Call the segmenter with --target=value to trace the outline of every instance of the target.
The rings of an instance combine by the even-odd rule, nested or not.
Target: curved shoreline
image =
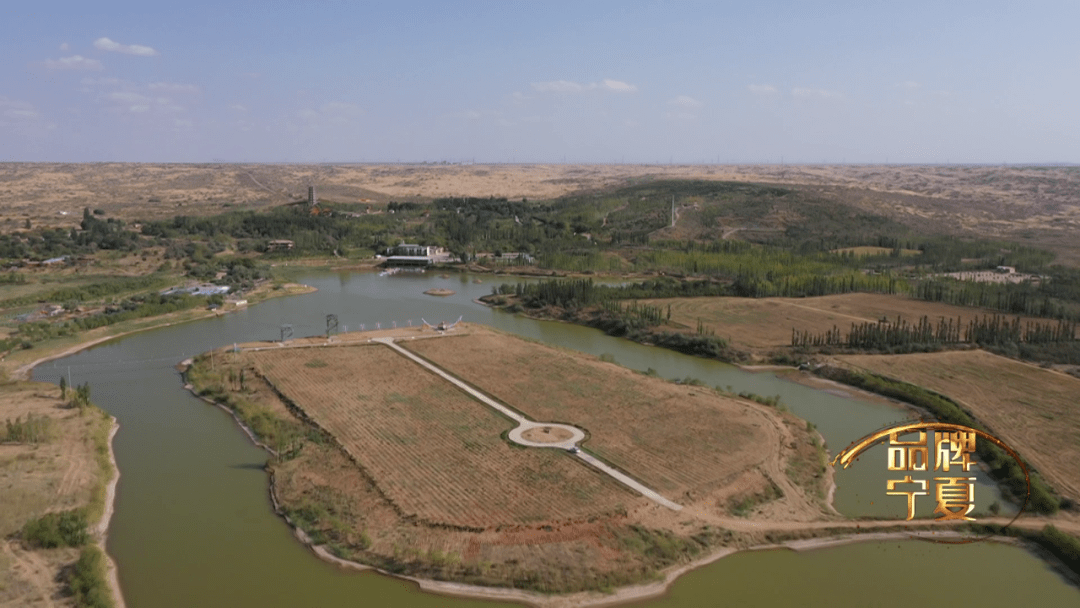
[[[204,314],[196,315],[188,319],[174,320],[159,324],[151,324],[147,326],[125,331],[112,335],[103,336],[77,343],[65,349],[44,356],[15,368],[11,375],[11,380],[17,381],[24,380],[31,380],[33,370],[38,366],[44,363],[73,355],[103,343],[131,335],[140,332],[167,327],[177,324],[200,320],[213,316],[219,316],[246,309],[246,306],[224,310],[204,311]],[[316,292],[317,288],[302,284],[290,283],[288,285],[301,285],[307,289],[300,293],[284,293],[278,295],[299,295]],[[279,296],[269,292],[266,297],[261,299],[256,303]],[[179,314],[177,313],[169,313],[162,316],[163,321],[170,314]]]
[[[784,549],[799,551],[808,551],[864,542],[919,538],[965,538],[964,534],[951,530],[928,530],[929,521],[872,521],[854,520],[805,522],[802,527],[788,529],[781,527],[774,529],[781,532],[811,532],[823,529],[823,536],[775,543],[763,543],[740,548],[723,547],[690,562],[661,571],[662,581],[624,586],[611,593],[591,591],[552,595],[505,587],[491,587],[422,578],[394,573],[369,565],[335,556],[323,545],[318,544],[285,513],[277,497],[276,482],[272,473],[268,473],[268,492],[272,508],[292,529],[295,537],[321,560],[345,569],[371,572],[416,584],[421,591],[454,597],[516,602],[539,608],[577,608],[607,606],[658,598],[666,594],[671,586],[683,575],[739,552]],[[185,383],[184,388],[201,400],[228,412],[252,442],[272,454],[276,454],[274,450],[259,440],[252,430],[227,406],[197,394],[194,386]],[[989,536],[985,540],[1016,545],[1023,544],[1017,539],[1005,536]],[[872,532],[874,528],[905,527],[921,528],[904,531]],[[836,485],[830,474],[829,508]],[[767,522],[762,522],[762,532],[770,528]],[[830,532],[829,528],[848,528]]]
[[[120,427],[116,417],[110,417],[112,422],[107,441],[110,462],[113,470],[112,477],[106,487],[106,494],[103,514],[97,525],[97,545],[106,559],[107,581],[116,608],[126,608],[118,577],[118,569],[115,562],[106,549],[108,534],[108,527],[115,510],[116,489],[119,481],[120,475],[113,446],[113,440]]]
[[[654,598],[664,595],[670,586],[682,575],[741,551],[766,550],[784,548],[801,551],[861,542],[870,542],[899,538],[908,539],[917,532],[892,532],[856,534],[843,533],[806,540],[789,541],[784,543],[755,545],[744,548],[719,548],[715,552],[686,564],[660,572],[664,580],[642,585],[632,585],[620,588],[613,594],[589,592],[552,596],[510,588],[487,587],[397,575],[360,563],[342,559],[330,554],[324,546],[314,544],[309,537],[282,513],[276,499],[274,480],[271,474],[269,488],[274,509],[293,529],[298,539],[312,550],[319,558],[344,568],[359,570],[371,570],[401,580],[415,582],[422,591],[453,596],[521,602],[541,607],[604,606]],[[119,427],[114,417],[109,437],[109,456],[116,472],[108,487],[106,514],[98,525],[102,531],[101,548],[105,545],[105,536],[112,513],[119,473],[112,447],[112,440]],[[98,344],[144,330],[170,326],[171,322],[103,337],[74,346],[59,354],[50,355],[18,369],[32,371],[34,366],[90,348]],[[123,599],[120,591],[115,564],[106,552],[109,564],[109,579],[118,606],[124,607]],[[243,424],[229,408],[205,398],[199,398],[228,411],[255,444],[273,453],[271,449],[259,441],[250,428]],[[1010,541],[1007,537],[992,537],[996,540]],[[830,488],[829,503],[835,486],[834,482]],[[855,521],[842,522],[854,526]],[[199,320],[204,316],[182,321]]]
[[[110,416],[111,425],[106,442],[109,460],[113,472],[110,480],[106,486],[103,512],[101,518],[94,527],[96,540],[94,544],[101,550],[106,562],[106,580],[115,608],[127,608],[119,580],[117,564],[107,550],[108,529],[115,511],[116,492],[120,476],[120,472],[113,445],[113,441],[120,427],[116,416]],[[204,314],[181,320],[152,325],[83,341],[15,368],[10,379],[14,381],[30,381],[35,368],[44,363],[70,356],[106,342],[144,331],[172,326],[173,324],[201,320],[210,316],[220,316],[240,309],[234,309],[226,311],[208,311]],[[273,453],[273,450],[257,441],[252,431],[245,426],[237,419],[254,443]],[[307,294],[318,290],[314,287],[305,286]],[[266,299],[274,297],[270,295]]]

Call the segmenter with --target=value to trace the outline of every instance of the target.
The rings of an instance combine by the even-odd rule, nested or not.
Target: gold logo
[[[886,495],[905,497],[907,502],[907,521],[915,517],[917,499],[930,496],[930,482],[934,481],[935,521],[976,521],[970,515],[975,507],[975,476],[966,475],[975,463],[970,457],[976,452],[976,439],[981,438],[996,445],[1008,453],[1020,466],[1024,473],[1026,484],[1026,492],[1020,509],[1005,527],[1011,525],[1025,510],[1030,493],[1029,472],[1017,453],[1002,441],[984,431],[956,424],[936,422],[916,422],[879,430],[851,444],[833,459],[832,465],[839,463],[848,468],[862,452],[888,438],[887,470],[894,473],[886,483]],[[928,431],[935,431],[932,454]],[[983,538],[941,542],[972,542]],[[924,475],[937,474],[928,479],[919,477],[918,472]],[[917,438],[904,440],[901,436],[911,436],[917,434]]]

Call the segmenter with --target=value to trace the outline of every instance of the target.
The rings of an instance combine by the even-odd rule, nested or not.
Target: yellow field
[[[493,332],[403,343],[403,345],[536,420],[563,422],[583,427],[590,434],[583,446],[674,500],[712,490],[741,471],[760,464],[769,454],[762,446],[775,445],[780,440],[759,413],[741,403],[717,396],[711,389],[675,385],[664,380],[644,377],[623,367]]]
[[[857,293],[806,298],[764,298],[760,299],[715,297],[651,299],[641,301],[659,307],[665,311],[671,306],[671,321],[686,330],[693,331],[700,321],[718,337],[729,339],[736,348],[763,349],[791,346],[792,329],[820,333],[837,327],[844,333],[855,323],[876,322],[884,317],[894,321],[898,315],[912,324],[925,315],[934,323],[941,317],[961,320],[962,325],[972,318],[1002,313],[982,309],[962,307],[913,299],[903,296]],[[1022,317],[1022,322],[1035,321],[1046,323],[1045,319]]]
[[[1080,409],[1080,379],[981,351],[961,351],[925,354],[891,355],[856,355],[838,357],[844,362],[879,374],[928,388],[952,398],[985,424],[992,432],[1019,452],[1061,493],[1072,498],[1080,498]]]
[[[323,349],[282,349],[245,353],[263,375],[319,425],[333,435],[358,464],[372,476],[385,496],[405,514],[429,523],[482,528],[492,525],[536,521],[563,521],[612,511],[617,503],[634,501],[636,495],[557,450],[529,450],[512,447],[499,436],[515,425],[445,381],[380,344]]]

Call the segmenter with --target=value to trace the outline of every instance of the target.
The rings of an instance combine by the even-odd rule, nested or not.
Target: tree
[[[73,400],[74,404],[81,409],[90,405],[90,386],[88,382],[75,387],[75,394]]]
[[[66,400],[66,395],[68,386],[66,377],[62,375],[60,379],[59,385],[61,392],[61,398]]]

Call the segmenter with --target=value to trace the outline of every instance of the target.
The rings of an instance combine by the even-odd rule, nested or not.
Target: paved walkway
[[[478,400],[518,423],[518,427],[510,431],[509,438],[517,443],[531,447],[571,449],[578,447],[577,443],[585,438],[584,431],[570,425],[536,422],[528,419],[519,413],[487,396],[435,365],[396,344],[393,338],[375,338],[371,341],[384,344],[411,360],[448,381]],[[668,499],[625,474],[613,468],[595,457],[577,449],[571,454],[628,487],[663,506],[676,511],[682,510],[682,506]],[[572,437],[562,442],[545,443],[529,441],[522,437],[522,433],[529,429],[547,427],[566,429],[572,433]]]

